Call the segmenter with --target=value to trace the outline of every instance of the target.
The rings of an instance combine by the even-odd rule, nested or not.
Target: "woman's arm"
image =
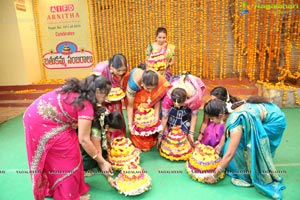
[[[92,121],[90,120],[79,119],[78,122],[78,136],[79,142],[85,151],[92,157],[93,157],[99,154],[98,150],[91,140],[90,135],[91,131]],[[102,160],[100,156],[96,161],[100,163],[104,161]]]
[[[93,143],[90,136],[91,130],[92,121],[90,120],[79,119],[78,122],[78,134],[79,142],[85,151],[94,159],[95,159],[102,171],[108,174],[109,175],[113,175],[113,171],[111,166],[102,156],[102,152],[99,152],[99,150]]]
[[[127,109],[126,114],[127,112],[128,126],[130,132],[131,132],[133,127],[133,106],[135,97],[133,97],[128,94],[127,95]]]
[[[99,152],[99,156],[101,156],[103,160],[105,160],[106,163],[107,161],[103,158],[102,154],[101,141],[101,139],[97,137],[91,137],[91,140],[94,145]],[[107,180],[112,187],[116,187],[116,183],[115,181],[109,173],[103,173],[104,175],[107,179]],[[99,166],[101,169],[102,170],[101,166],[99,164]]]
[[[242,129],[237,127],[238,128],[233,129],[233,130],[230,134],[230,139],[228,147],[225,154],[224,155],[217,168],[212,176],[207,178],[205,181],[205,182],[210,183],[214,183],[217,181],[217,177],[224,171],[234,156],[240,142],[242,135]]]
[[[198,117],[198,112],[197,114],[193,114],[192,112],[191,120],[191,124],[188,136],[188,139],[191,145],[194,147],[194,133]]]
[[[161,143],[161,142],[165,134],[168,130],[167,124],[168,118],[168,116],[164,116],[164,115],[163,113],[161,122],[162,126],[162,132],[159,133],[157,141],[157,147],[159,150]]]
[[[222,137],[218,145],[215,146],[215,149],[218,154],[220,154],[221,151],[225,143],[225,132],[222,136]]]
[[[200,141],[202,138],[204,132],[208,124],[209,120],[209,119],[208,115],[204,113],[201,126],[200,125],[200,129],[198,137],[198,141]]]
[[[159,101],[154,105],[155,115],[155,119],[158,120],[160,119],[160,112],[161,102]]]

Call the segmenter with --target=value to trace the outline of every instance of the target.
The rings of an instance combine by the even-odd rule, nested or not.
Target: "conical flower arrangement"
[[[185,160],[189,159],[192,153],[192,147],[187,139],[187,137],[182,130],[180,126],[174,126],[168,134],[164,140],[162,140],[160,151],[160,155],[172,161],[176,161]]]

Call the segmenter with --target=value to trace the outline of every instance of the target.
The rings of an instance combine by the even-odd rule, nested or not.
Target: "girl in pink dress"
[[[216,148],[217,152],[220,152],[219,144],[224,133],[224,125],[223,123],[217,124],[212,121],[208,116],[208,115],[204,113],[203,118],[198,137],[198,141],[203,144],[208,145],[209,145]],[[230,95],[226,88],[221,86],[220,86],[213,88],[210,93],[212,99],[219,99],[225,102],[229,105],[229,107],[234,103],[240,100],[237,100],[239,99],[235,97],[231,95]]]
[[[49,196],[55,199],[89,199],[89,196],[81,196],[89,191],[89,185],[84,182],[84,174],[80,149],[79,142],[84,149],[92,158],[96,160],[101,170],[106,172],[107,176],[112,176],[112,167],[102,156],[93,144],[90,138],[92,120],[94,116],[94,108],[104,101],[111,88],[111,84],[107,78],[101,76],[91,75],[81,81],[75,78],[69,80],[60,88],[54,91],[49,92],[36,99],[27,109],[24,114],[23,119],[25,132],[28,161],[33,187],[34,198],[39,200]],[[109,178],[111,186],[114,186],[114,181]],[[78,127],[78,136],[75,132]]]

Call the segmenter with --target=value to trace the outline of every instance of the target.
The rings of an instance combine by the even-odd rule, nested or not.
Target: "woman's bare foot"
[[[80,200],[90,200],[90,194],[86,194],[88,195],[82,195],[80,198]]]

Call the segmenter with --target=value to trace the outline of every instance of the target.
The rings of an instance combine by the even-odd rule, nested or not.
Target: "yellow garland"
[[[186,70],[200,77],[213,79],[217,78],[221,79],[225,78],[233,71],[238,73],[237,76],[241,81],[245,75],[251,80],[269,81],[276,74],[276,70],[280,71],[279,81],[284,81],[288,78],[299,78],[300,64],[300,57],[295,71],[291,65],[291,56],[292,44],[300,50],[299,17],[292,9],[277,9],[267,10],[263,8],[254,8],[257,1],[253,0],[237,1],[219,1],[215,0],[209,1],[156,1],[145,0],[137,1],[103,0],[99,1],[88,0],[88,6],[89,22],[92,28],[90,35],[96,62],[106,59],[116,53],[122,53],[127,57],[129,65],[132,67],[145,60],[145,47],[152,41],[154,33],[158,26],[165,26],[168,31],[168,42],[176,45],[176,63],[172,68],[173,74]],[[233,47],[233,63],[228,63],[228,34],[233,34],[234,43]],[[284,4],[284,0],[260,1],[261,5],[271,2],[275,4]],[[282,52],[286,57],[285,67],[280,66],[280,59]],[[34,1],[34,9],[36,18],[38,19],[38,2]],[[284,32],[283,40],[284,44],[282,50],[280,32]],[[240,15],[244,8],[249,10],[248,14]],[[39,23],[37,19],[37,34],[39,39],[40,35],[39,28]],[[232,16],[229,16],[228,7],[233,10]],[[229,18],[234,19],[227,29]],[[42,44],[39,50],[42,54]],[[284,19],[284,31],[282,25]],[[45,68],[43,72],[46,78]],[[247,8],[242,7],[247,4]]]
[[[39,19],[39,15],[38,10],[39,12],[38,4],[38,0],[34,0],[33,3],[33,10],[35,18],[36,30],[37,34],[37,38],[39,45],[39,49],[40,57],[43,58],[43,46],[41,38],[40,24]],[[46,80],[47,80],[47,78],[44,66],[44,61],[42,58],[42,67],[43,79]]]
[[[282,105],[283,107],[286,106],[287,96],[287,90],[292,90],[294,95],[295,104],[298,105],[300,105],[300,101],[297,90],[299,89],[299,88],[287,85],[282,82],[273,83],[261,81],[257,81],[258,84],[260,84],[267,89],[278,89],[283,91],[282,101]]]

